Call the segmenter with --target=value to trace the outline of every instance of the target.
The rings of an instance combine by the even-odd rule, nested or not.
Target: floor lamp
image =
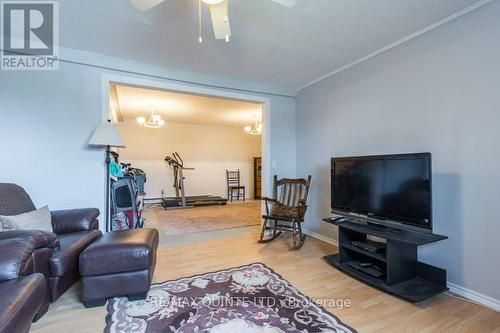
[[[106,221],[106,232],[109,232],[111,224],[110,221],[110,174],[110,161],[111,163],[110,148],[112,147],[125,148],[122,141],[117,125],[109,120],[108,121],[102,122],[98,125],[88,143],[90,146],[97,147],[106,147],[106,156],[105,160],[106,166],[106,205],[105,209]]]

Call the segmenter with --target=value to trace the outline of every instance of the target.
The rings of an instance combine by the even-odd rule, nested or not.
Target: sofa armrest
[[[98,209],[94,208],[86,208],[82,209],[78,209],[51,211],[52,219],[52,223],[53,231],[57,234],[62,234],[83,231],[87,231],[94,230],[98,229],[98,217],[100,213]]]
[[[0,232],[0,241],[4,240],[17,239],[22,239],[26,242],[33,242],[35,249],[44,248],[52,248],[56,249],[59,248],[59,241],[56,234],[50,232],[33,230],[10,230],[8,231]]]
[[[0,240],[0,281],[12,280],[18,278],[24,270],[24,269],[31,257],[35,249],[35,242],[32,240],[28,240],[19,238]]]

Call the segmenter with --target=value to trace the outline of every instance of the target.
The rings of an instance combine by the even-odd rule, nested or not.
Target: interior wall
[[[295,177],[295,99],[293,95],[287,96],[289,90],[262,84],[227,79],[178,70],[172,70],[161,67],[99,54],[60,48],[61,58],[72,62],[61,62],[58,71],[0,71],[0,151],[2,155],[0,166],[0,182],[19,183],[30,193],[37,207],[48,204],[51,209],[82,207],[96,207],[103,211],[105,170],[103,149],[89,147],[87,143],[103,115],[103,96],[102,91],[103,75],[125,75],[168,83],[176,79],[185,81],[184,85],[194,87],[224,85],[224,91],[242,93],[246,88],[254,91],[247,94],[268,98],[270,102],[270,115],[271,137],[270,158],[274,163],[273,173],[291,177]],[[105,223],[100,223],[101,231]]]
[[[142,169],[146,172],[148,180],[144,188],[148,198],[160,198],[163,190],[166,197],[176,195],[173,186],[173,170],[164,161],[165,155],[171,155],[175,151],[180,154],[186,167],[195,167],[194,171],[184,170],[186,195],[217,195],[227,197],[226,174],[226,169],[233,170],[240,169],[242,185],[246,186],[247,198],[253,198],[254,193],[253,188],[254,177],[253,172],[253,157],[261,157],[261,135],[249,135],[240,127],[186,124],[167,122],[163,128],[153,129],[138,126],[135,120],[127,119],[119,124],[120,132],[127,148],[118,150],[121,162],[130,163],[135,167]]]
[[[448,236],[448,240],[422,247],[419,256],[420,260],[448,269],[448,281],[479,295],[483,301],[489,299],[499,305],[500,295],[500,266],[496,265],[499,255],[497,244],[500,231],[497,215],[500,196],[500,114],[499,110],[500,46],[497,39],[500,34],[500,2],[494,2],[383,54],[300,91],[297,109],[297,174],[313,174],[310,208],[305,225],[309,229],[324,236],[337,239],[336,227],[321,222],[321,218],[330,215],[330,157],[343,156],[431,151],[433,155],[434,232]]]

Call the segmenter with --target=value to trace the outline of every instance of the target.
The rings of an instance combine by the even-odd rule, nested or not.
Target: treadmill
[[[193,208],[201,206],[216,205],[227,205],[227,199],[219,196],[208,195],[190,196],[185,195],[184,177],[183,172],[185,170],[196,170],[193,168],[185,167],[182,159],[178,153],[174,152],[171,156],[166,156],[165,161],[169,166],[173,168],[174,174],[174,182],[173,187],[175,188],[176,196],[174,197],[162,197],[162,206],[166,209],[174,209]]]

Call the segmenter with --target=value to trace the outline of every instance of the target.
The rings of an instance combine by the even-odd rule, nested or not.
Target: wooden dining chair
[[[306,237],[302,230],[301,224],[304,222],[304,218],[307,208],[307,199],[311,182],[312,176],[309,175],[307,179],[300,178],[296,179],[283,178],[279,180],[275,174],[273,181],[273,197],[269,198],[265,197],[261,199],[266,202],[266,214],[261,217],[265,220],[262,227],[259,243],[266,243],[275,239],[284,231],[292,232],[293,236],[293,249],[299,249],[303,244]],[[267,231],[272,231],[271,235],[266,235]]]
[[[236,191],[236,194],[237,200],[240,200],[240,194],[245,202],[246,198],[246,190],[245,186],[242,186],[240,182],[240,171],[239,169],[234,171],[226,170],[227,187],[228,195],[228,200],[233,201],[234,192]]]

